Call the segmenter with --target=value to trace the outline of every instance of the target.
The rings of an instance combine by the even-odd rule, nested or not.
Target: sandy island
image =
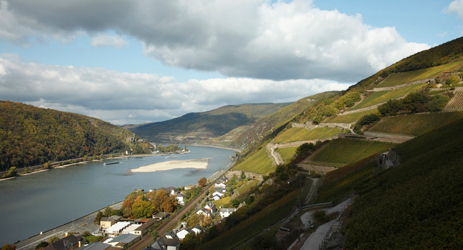
[[[162,162],[149,165],[129,170],[132,172],[154,172],[158,171],[175,169],[182,168],[206,169],[208,165],[210,159],[206,158],[202,158],[204,159],[183,160],[179,160]]]

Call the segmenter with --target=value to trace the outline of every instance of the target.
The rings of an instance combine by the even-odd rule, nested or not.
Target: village
[[[128,249],[133,246],[145,236],[152,234],[154,241],[145,250],[156,250],[179,249],[182,240],[206,233],[206,229],[221,222],[246,204],[237,204],[232,200],[239,196],[240,192],[245,192],[261,184],[263,180],[262,175],[237,171],[229,171],[226,175],[219,178],[208,186],[204,197],[198,197],[200,201],[193,209],[179,216],[177,212],[189,202],[193,202],[195,197],[191,195],[191,190],[202,190],[200,180],[197,185],[191,185],[179,188],[170,187],[147,191],[137,188],[134,193],[147,195],[153,192],[160,191],[167,193],[170,199],[174,199],[177,203],[177,209],[171,212],[157,211],[149,217],[143,218],[126,217],[119,215],[101,217],[104,212],[108,216],[108,211],[115,211],[108,207],[98,212],[95,222],[99,221],[99,228],[92,232],[67,232],[64,238],[52,240],[46,247],[39,247],[40,244],[45,245],[42,241],[37,247],[46,250],[70,250],[74,249],[91,250],[107,250]],[[166,220],[176,220],[176,226],[162,235],[157,234],[156,228]],[[119,210],[123,210],[123,205]]]

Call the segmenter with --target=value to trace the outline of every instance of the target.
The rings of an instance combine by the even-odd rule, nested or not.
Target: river
[[[177,158],[166,158],[166,156],[156,156],[134,157],[117,159],[122,163],[104,166],[102,162],[94,162],[66,167],[20,177],[10,180],[0,181],[0,246],[18,241],[60,225],[114,203],[124,200],[127,195],[137,188],[142,188],[146,190],[163,187],[179,187],[197,183],[200,178],[204,177],[208,178],[219,170],[225,168],[230,162],[230,156],[235,155],[235,151],[218,148],[188,146],[190,153],[178,155],[173,155]],[[183,169],[178,169],[148,173],[129,173],[130,169],[155,163],[172,160],[180,160],[199,159],[202,158],[210,158],[208,168],[203,170]],[[103,162],[111,162],[115,160],[106,160]]]

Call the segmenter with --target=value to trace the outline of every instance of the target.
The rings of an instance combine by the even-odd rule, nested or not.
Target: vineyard
[[[361,196],[356,200],[352,216],[346,223],[346,248],[371,249],[383,248],[388,249],[463,249],[463,212],[462,208],[463,204],[463,170],[463,152],[461,148],[463,141],[463,120],[459,120],[453,123],[440,128],[429,133],[397,146],[396,150],[402,155],[402,164],[358,185],[354,190]]]
[[[352,123],[358,120],[362,117],[366,115],[373,114],[379,114],[379,113],[376,108],[371,110],[370,110],[344,115],[332,116],[322,122],[327,123]]]
[[[284,161],[287,161],[292,159],[296,151],[297,147],[290,147],[288,148],[280,148],[276,150],[281,156]]]
[[[456,90],[455,95],[449,102],[444,109],[449,111],[454,110],[462,110],[463,108],[463,92],[461,91],[457,91]]]
[[[274,143],[285,143],[297,141],[302,141],[319,139],[328,138],[335,135],[339,134],[343,131],[338,128],[334,128],[322,127],[309,130],[305,128],[298,128],[294,127],[296,128],[291,128],[278,135],[274,140]]]
[[[336,139],[331,141],[327,146],[316,152],[313,158],[313,161],[322,162],[332,162],[336,163],[349,164],[357,161],[379,152],[384,151],[395,146],[397,144],[372,141],[361,140],[353,139]]]
[[[417,114],[413,115],[403,115],[388,117],[383,117],[379,122],[369,129],[367,131],[374,132],[378,132],[393,133],[413,135],[417,136],[421,135],[455,121],[463,118],[463,112],[446,112],[442,113]]]
[[[455,62],[438,66],[419,70],[404,72],[391,74],[382,81],[377,87],[388,87],[407,83],[415,81],[424,79],[435,78],[442,75],[446,71],[450,71],[452,72],[457,70],[462,66],[462,61]]]
[[[424,84],[418,84],[402,88],[393,90],[385,93],[385,91],[376,92],[372,94],[366,98],[359,104],[352,109],[353,110],[371,106],[377,104],[385,102],[389,100],[394,99],[408,95],[410,93],[414,92],[418,90],[424,86]],[[377,93],[381,93],[382,94],[377,94]]]
[[[275,170],[276,167],[272,165],[272,161],[268,156],[266,148],[264,147],[259,150],[242,162],[235,167],[234,170],[240,170],[255,173],[263,174],[267,174]]]

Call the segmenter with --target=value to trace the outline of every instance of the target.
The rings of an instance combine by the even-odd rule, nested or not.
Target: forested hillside
[[[20,167],[32,166],[50,161],[58,161],[80,157],[105,154],[133,149],[140,152],[147,151],[151,145],[144,142],[127,142],[127,137],[136,137],[132,132],[95,118],[87,117],[82,115],[35,107],[30,105],[5,101],[0,101],[0,169],[4,170],[13,166]]]
[[[184,143],[201,142],[223,135],[240,126],[253,124],[259,118],[273,113],[290,104],[288,103],[280,104],[254,104],[232,105],[226,106],[206,112],[198,113],[190,113],[183,116],[162,122],[150,123],[137,126],[129,125],[127,128],[142,137],[150,141]]]

